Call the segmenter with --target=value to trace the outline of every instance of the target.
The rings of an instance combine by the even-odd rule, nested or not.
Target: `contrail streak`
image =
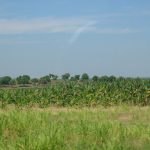
[[[86,24],[80,27],[75,31],[73,35],[69,41],[70,44],[73,44],[79,37],[81,33],[87,29],[89,29],[87,28],[96,24],[96,22],[94,21],[90,21],[92,22],[89,22]]]

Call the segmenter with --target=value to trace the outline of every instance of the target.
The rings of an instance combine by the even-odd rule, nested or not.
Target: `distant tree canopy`
[[[87,73],[83,73],[81,77],[81,80],[89,80],[89,77]]]
[[[24,76],[20,76],[16,78],[17,83],[20,84],[29,84],[30,82],[30,76],[26,75],[22,75]]]
[[[80,80],[80,75],[75,75],[71,77],[70,78],[71,81],[76,81]]]
[[[109,78],[109,82],[112,82],[116,80],[116,77],[114,76],[110,76]]]
[[[92,77],[93,82],[94,81],[98,81],[99,77],[95,75],[95,76]]]
[[[31,79],[31,83],[36,84],[40,81],[36,78],[32,78],[34,79]]]
[[[46,75],[48,76],[45,76],[41,77],[39,81],[41,85],[42,84],[46,84],[50,82],[51,80],[50,81],[50,76]]]
[[[149,84],[150,82],[150,78],[139,78],[123,77],[107,76],[98,76],[94,75],[91,79],[87,73],[83,73],[81,76],[79,75],[70,76],[70,73],[66,73],[61,76],[61,78],[63,80],[58,80],[57,82],[63,82],[61,81],[65,82],[70,80],[71,81],[78,81],[82,82],[86,81],[91,82],[105,82],[112,83],[116,81],[122,81],[122,82],[126,80],[129,81],[133,81],[131,80],[138,81],[145,80],[149,80]],[[44,76],[40,78],[33,78],[31,79],[29,75],[23,75],[19,76],[16,78],[12,78],[9,76],[0,77],[0,86],[7,85],[12,85],[10,86],[17,85],[23,85],[30,84],[31,86],[34,85],[47,84],[52,82],[50,81],[55,80],[59,79],[58,78],[58,76],[54,74],[50,74],[45,76]],[[56,83],[55,81],[51,83],[55,83]]]
[[[116,77],[114,76],[109,76],[111,77],[105,76],[103,76],[99,78],[99,81],[104,82],[112,82],[116,80]]]
[[[80,80],[80,75],[75,75],[74,78],[76,80]]]
[[[53,80],[57,80],[58,78],[58,76],[53,74],[49,74],[50,79]]]
[[[16,80],[15,79],[11,79],[9,83],[11,85],[15,85],[16,84]]]
[[[62,79],[64,80],[68,80],[70,78],[70,74],[68,73],[66,73],[62,75]]]
[[[3,85],[9,85],[11,80],[11,77],[7,76],[3,76],[5,77],[1,77],[0,80],[0,84]]]
[[[70,77],[70,81],[75,81],[75,78],[74,77]]]

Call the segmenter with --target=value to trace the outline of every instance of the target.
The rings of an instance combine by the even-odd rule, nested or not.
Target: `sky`
[[[69,0],[0,0],[0,76],[8,75],[14,77],[25,74],[27,74],[33,77],[38,77],[52,73],[60,75],[68,72],[73,75],[77,74],[88,73],[90,76],[95,75],[109,75],[135,77],[150,77],[150,41],[149,43],[150,35],[150,0]]]

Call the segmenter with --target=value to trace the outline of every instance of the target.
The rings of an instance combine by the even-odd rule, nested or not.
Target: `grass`
[[[85,150],[83,149],[90,150],[150,150],[150,107],[124,106],[119,106],[106,108],[102,107],[90,108],[59,108],[53,107],[40,109],[35,107],[31,108],[27,108],[23,107],[18,109],[13,106],[7,106],[6,108],[0,110],[0,150]]]

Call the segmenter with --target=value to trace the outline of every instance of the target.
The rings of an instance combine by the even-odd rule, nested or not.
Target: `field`
[[[3,109],[0,110],[0,149],[3,150],[82,150],[86,149],[95,150],[149,150],[150,148],[150,107],[121,106],[105,108],[104,107],[88,108],[85,107],[81,109],[69,108],[55,108],[57,107],[43,108],[43,109],[34,107],[30,108],[23,107],[19,109],[12,105],[10,105]]]
[[[118,78],[118,79],[106,81],[57,81],[54,83],[50,83],[44,86],[14,87],[9,86],[4,88],[3,86],[0,90],[0,150],[76,150],[83,150],[85,149],[94,150],[149,150],[150,148],[150,91],[150,79],[128,79]]]
[[[53,105],[58,106],[68,107],[69,106],[76,106],[80,107],[87,106],[95,106],[99,105],[106,106],[111,106],[123,104],[135,105],[139,105],[143,106],[148,105],[150,104],[150,80],[148,79],[126,79],[118,78],[118,79],[106,81],[96,81],[98,82],[90,81],[58,81],[54,84],[50,83],[44,87],[39,86],[35,87],[23,88],[1,88],[0,91],[0,101],[2,105],[0,106],[4,107],[8,104],[14,104],[18,106],[18,107],[28,105],[29,107],[35,105],[39,105],[39,107],[48,107]]]

